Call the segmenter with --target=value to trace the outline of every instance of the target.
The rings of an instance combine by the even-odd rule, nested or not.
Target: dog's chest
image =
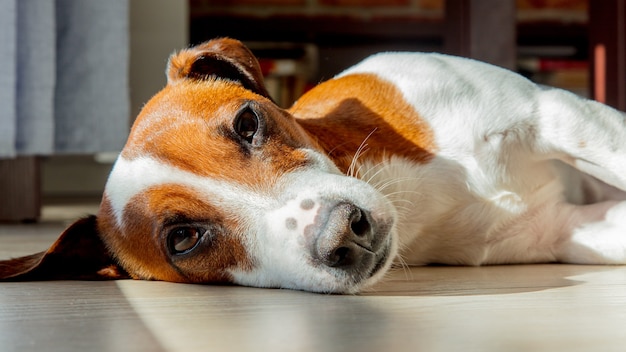
[[[402,260],[407,264],[421,265],[431,263],[477,265],[498,261],[498,251],[502,252],[503,245],[508,250],[514,251],[519,238],[534,241],[540,238],[544,229],[539,226],[526,226],[527,224],[536,223],[549,225],[556,215],[546,210],[558,199],[561,192],[561,183],[547,165],[546,174],[532,191],[525,185],[499,184],[497,173],[481,176],[484,170],[469,168],[456,162],[449,161],[445,158],[437,158],[426,164],[416,164],[400,158],[391,158],[386,162],[375,164],[364,163],[361,167],[359,176],[386,196],[396,208],[398,213],[397,233],[399,237]]]

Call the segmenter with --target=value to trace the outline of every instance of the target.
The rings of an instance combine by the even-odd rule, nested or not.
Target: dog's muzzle
[[[395,209],[387,199],[368,184],[354,178],[313,169],[291,174],[283,179],[284,187],[279,189],[278,195],[267,202],[269,209],[261,209],[256,213],[263,214],[261,226],[250,228],[258,230],[250,239],[249,247],[255,250],[255,269],[250,271],[232,271],[236,283],[253,286],[291,288],[317,292],[354,293],[379,281],[390,267],[397,253],[396,214]]]

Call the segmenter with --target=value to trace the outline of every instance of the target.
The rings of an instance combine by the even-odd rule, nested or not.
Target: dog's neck
[[[343,172],[347,172],[356,156],[358,162],[362,159],[376,163],[383,161],[387,155],[396,155],[420,163],[430,160],[436,150],[433,133],[426,123],[420,123],[421,119],[402,97],[395,87],[368,74],[359,74],[346,76],[328,81],[301,98],[289,111],[303,128],[319,145]],[[315,100],[317,104],[306,104],[309,99]],[[382,95],[379,90],[388,90]]]
[[[299,119],[298,122],[323,151],[334,161],[336,165],[343,173],[349,174],[352,167],[364,161],[376,164],[380,163],[388,156],[392,155],[401,156],[419,162],[425,162],[434,156],[425,146],[417,144],[399,134],[389,125],[376,126],[340,118],[347,115],[339,114],[316,119]]]

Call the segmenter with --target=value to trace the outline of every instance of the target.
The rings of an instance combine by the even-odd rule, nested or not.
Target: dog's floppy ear
[[[0,281],[27,281],[76,279],[85,280],[103,280],[128,278],[128,274],[115,262],[98,235],[96,217],[90,216],[77,221],[65,230],[57,241],[46,251],[27,256],[8,260],[0,261]]]
[[[173,83],[182,79],[191,79],[202,80],[212,78],[210,77],[225,79],[240,83],[243,87],[263,96],[270,98],[264,84],[262,72],[258,61],[250,50],[242,42],[228,38],[219,38],[198,45],[171,55],[168,63],[167,72],[168,82]]]

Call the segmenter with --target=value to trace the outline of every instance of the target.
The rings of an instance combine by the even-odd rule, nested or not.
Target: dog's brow
[[[246,199],[254,198],[255,202],[262,203],[266,201],[259,196],[234,184],[196,175],[146,156],[129,160],[119,157],[107,183],[107,197],[111,204],[118,226],[122,226],[124,208],[133,197],[143,191],[155,186],[171,183],[187,186],[197,191],[197,196],[202,199],[227,200],[229,204],[235,208],[238,201],[232,194],[246,195]],[[113,183],[116,187],[110,187]]]
[[[215,219],[212,219],[207,216],[202,218],[196,218],[190,217],[182,213],[178,213],[180,214],[171,215],[162,220],[162,227],[170,227],[178,225],[189,224],[212,223],[216,221]]]

